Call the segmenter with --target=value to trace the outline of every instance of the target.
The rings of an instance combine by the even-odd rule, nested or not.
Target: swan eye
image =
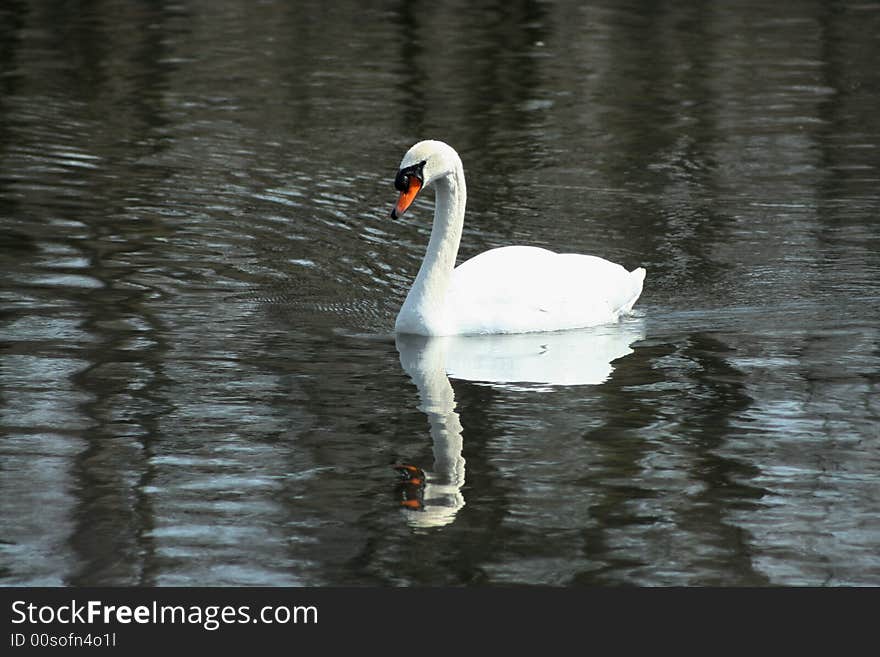
[[[412,175],[408,172],[402,171],[398,173],[398,174],[395,180],[395,188],[401,192],[405,192],[409,190],[412,180]]]

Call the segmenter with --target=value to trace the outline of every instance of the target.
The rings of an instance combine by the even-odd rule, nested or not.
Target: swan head
[[[408,209],[420,191],[435,181],[450,175],[462,167],[461,161],[455,150],[444,142],[433,140],[426,140],[417,143],[409,149],[402,160],[395,179],[395,187],[401,193],[398,201],[391,213],[391,218],[398,218]]]

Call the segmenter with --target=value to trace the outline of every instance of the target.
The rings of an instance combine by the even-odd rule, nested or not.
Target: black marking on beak
[[[395,187],[398,191],[403,192],[407,191],[409,187],[409,180],[410,176],[416,177],[423,185],[424,181],[423,176],[423,169],[426,162],[425,160],[414,165],[409,166],[399,170],[395,179]]]

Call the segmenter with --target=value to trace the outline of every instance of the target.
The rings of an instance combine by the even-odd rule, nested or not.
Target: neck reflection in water
[[[398,468],[406,478],[404,508],[408,523],[415,528],[440,527],[450,524],[465,503],[461,490],[465,480],[465,461],[462,455],[463,441],[461,424],[450,379],[468,380],[502,388],[546,392],[558,386],[599,385],[608,380],[614,369],[613,362],[633,352],[632,344],[644,338],[644,323],[639,319],[631,319],[620,323],[573,331],[501,335],[429,337],[401,334],[395,337],[401,365],[417,387],[421,401],[420,408],[428,417],[433,447],[434,466],[422,476],[422,469],[409,463]]]

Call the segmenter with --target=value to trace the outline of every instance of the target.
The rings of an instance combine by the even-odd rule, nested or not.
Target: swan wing
[[[509,246],[487,251],[459,265],[453,272],[447,299],[449,316],[455,318],[457,332],[465,334],[531,332],[585,327],[614,321],[622,314],[629,311],[641,293],[645,270],[640,268],[631,272],[619,265],[595,256],[575,254],[559,254],[539,247]]]

